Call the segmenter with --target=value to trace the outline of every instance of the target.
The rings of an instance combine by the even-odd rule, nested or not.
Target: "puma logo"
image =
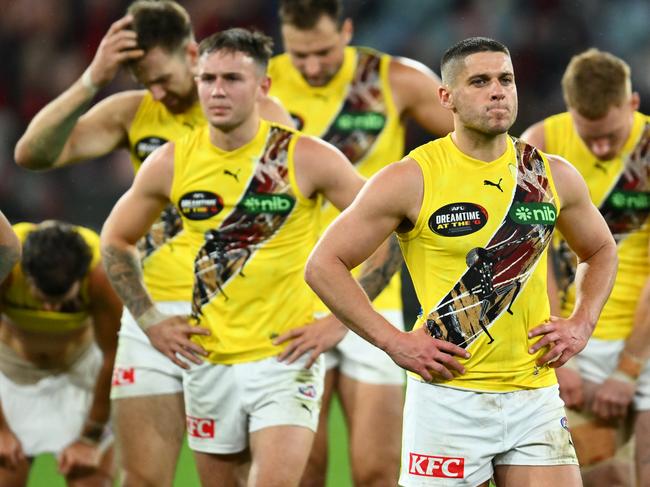
[[[486,186],[493,186],[500,190],[499,191],[503,193],[503,191],[500,185],[502,180],[502,178],[500,178],[497,184],[488,180],[484,180],[483,184]]]
[[[238,175],[241,169],[238,169],[236,173],[234,173],[228,170],[229,169],[224,169],[223,172],[226,175],[232,176],[237,182],[239,182]]]
[[[602,164],[601,162],[597,161],[594,165],[595,168],[600,170],[605,173],[607,173],[607,167]]]

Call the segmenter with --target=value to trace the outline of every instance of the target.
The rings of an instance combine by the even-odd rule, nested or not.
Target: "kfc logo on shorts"
[[[119,367],[115,367],[113,371],[112,382],[112,386],[121,386],[134,384],[135,380],[135,370],[133,367],[127,368]]]
[[[464,458],[454,457],[431,456],[414,453],[409,453],[409,474],[420,476],[442,478],[464,478]]]
[[[190,416],[186,416],[187,430],[189,435],[193,437],[200,438],[214,438],[215,432],[215,427],[213,419],[202,418],[198,418]]]

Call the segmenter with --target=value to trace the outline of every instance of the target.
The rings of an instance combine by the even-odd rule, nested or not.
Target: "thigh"
[[[312,430],[301,426],[275,426],[266,428],[250,433],[250,442],[252,463],[248,483],[249,487],[288,487],[297,486],[303,473],[312,444],[314,434]]]
[[[493,459],[495,465],[545,466],[566,465],[577,465],[578,462],[570,433],[563,402],[559,395],[559,387],[555,386],[529,390],[523,390],[501,394],[503,409],[507,432],[505,438],[503,451]]]
[[[492,460],[503,446],[504,429],[500,413],[499,394],[481,394],[428,384],[408,376],[403,421],[401,471],[399,484],[407,487],[416,486],[454,486],[473,487],[489,480],[493,474]]]
[[[326,481],[328,462],[328,422],[333,395],[339,376],[338,370],[334,369],[326,372],[324,383],[324,389],[317,430],[307,464],[300,485],[303,487],[324,487]]]
[[[146,396],[118,399],[113,401],[113,422],[116,439],[118,463],[123,470],[126,478],[125,485],[144,485],[171,486],[185,430],[185,421],[182,394],[168,394],[166,395]]]
[[[243,373],[240,381],[237,376],[238,365],[225,365],[205,362],[200,365],[194,365],[183,374],[184,397],[187,425],[188,446],[195,452],[229,455],[244,451],[247,447],[247,433],[248,417],[243,404],[243,388],[248,378]]]
[[[277,426],[295,426],[304,427],[315,432],[319,421],[320,404],[323,393],[324,367],[322,357],[319,357],[309,370],[305,368],[307,354],[291,364],[280,362],[274,357],[254,362],[237,365],[238,382],[243,385],[243,406],[249,418],[248,431],[252,433],[265,428]]]
[[[247,479],[242,477],[242,472],[246,471],[250,458],[249,452],[245,451],[233,454],[217,454],[194,451],[194,456],[199,474],[201,485],[204,487],[235,487],[248,485]]]
[[[348,429],[350,433],[350,450],[353,476],[357,485],[395,485],[398,477],[401,442],[403,399],[403,387],[398,385],[380,385],[363,383],[343,375],[340,380],[339,389],[342,404],[348,419]],[[373,445],[372,455],[368,454],[368,444]]]
[[[578,465],[560,465],[534,466],[512,465],[499,465],[495,467],[495,482],[498,487],[517,487],[524,486],[547,487],[582,487],[582,482]]]
[[[637,484],[641,486],[650,485],[650,411],[641,411],[637,413],[634,429],[635,439],[635,467],[637,479]]]

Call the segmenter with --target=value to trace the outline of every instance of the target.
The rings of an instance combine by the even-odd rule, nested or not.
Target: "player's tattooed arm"
[[[154,304],[144,285],[142,272],[139,260],[133,251],[115,246],[110,244],[102,247],[102,253],[105,269],[113,287],[124,304],[134,317],[138,318],[153,309],[155,309]]]
[[[363,265],[360,277],[358,278],[359,283],[366,293],[370,300],[374,300],[386,287],[395,273],[400,269],[403,259],[396,236],[392,234],[382,247],[375,252]]]

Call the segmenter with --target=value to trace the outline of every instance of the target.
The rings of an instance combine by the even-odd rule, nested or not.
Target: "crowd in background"
[[[563,109],[560,87],[561,74],[571,56],[591,46],[610,51],[626,60],[632,68],[633,88],[641,94],[641,112],[650,112],[650,3],[646,0],[621,0],[617,2],[576,0],[495,0],[488,2],[475,0],[344,0],[346,11],[355,21],[354,44],[367,45],[392,54],[409,56],[424,63],[438,73],[441,54],[453,43],[468,36],[483,35],[502,41],[511,49],[519,91],[519,116],[512,132],[516,136],[533,122]],[[13,160],[13,147],[33,115],[78,78],[89,63],[102,37],[112,22],[122,16],[129,0],[0,0],[0,121],[0,207],[12,222],[56,218],[99,229],[113,204],[131,181],[132,169],[125,151],[103,158],[99,163],[87,163],[48,173],[31,173],[16,166]],[[215,31],[234,26],[255,27],[276,38],[276,51],[281,51],[276,14],[278,2],[266,0],[181,0],[190,13],[199,39]],[[97,97],[137,86],[126,70]],[[426,140],[425,135],[413,129],[408,138],[411,147]]]

